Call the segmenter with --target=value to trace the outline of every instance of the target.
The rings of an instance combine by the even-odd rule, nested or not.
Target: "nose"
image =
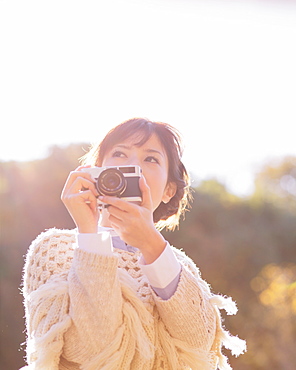
[[[131,156],[128,159],[126,164],[129,165],[136,165],[140,166],[141,162],[140,163],[140,158],[135,154]]]

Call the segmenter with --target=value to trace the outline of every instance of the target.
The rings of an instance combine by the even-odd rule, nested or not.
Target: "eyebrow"
[[[148,153],[155,153],[161,155],[163,158],[164,156],[165,155],[161,152],[155,149],[150,148],[143,150]],[[127,150],[131,150],[132,148],[132,146],[130,146],[123,144],[118,144],[117,146],[116,144],[114,148],[122,148]]]
[[[145,150],[146,152],[151,153],[156,153],[162,156],[163,158],[164,156],[165,155],[161,152],[157,150],[153,149],[149,149]]]

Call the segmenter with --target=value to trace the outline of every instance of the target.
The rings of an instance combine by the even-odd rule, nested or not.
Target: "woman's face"
[[[102,162],[102,166],[113,166],[136,165],[140,166],[147,183],[150,188],[153,206],[153,212],[163,200],[166,204],[174,194],[174,187],[167,183],[168,181],[168,175],[169,163],[166,152],[158,138],[154,133],[148,141],[139,147],[134,145],[138,137],[132,137],[125,141],[114,146],[104,157]]]

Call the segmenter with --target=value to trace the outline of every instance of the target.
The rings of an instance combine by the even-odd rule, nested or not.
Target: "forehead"
[[[169,159],[171,150],[170,147],[171,144],[166,136],[166,130],[162,129],[157,130],[150,125],[146,125],[144,128],[134,127],[127,127],[123,126],[119,126],[109,133],[102,142],[99,149],[97,160],[97,165],[101,165],[103,159],[107,155],[117,146],[124,145],[141,148],[146,148],[147,150],[148,146],[153,146],[155,150],[158,150],[167,160]]]
[[[158,136],[154,133],[152,135],[148,137],[137,133],[137,134],[132,135],[123,141],[122,143],[128,144],[130,146],[135,146],[140,148],[145,147],[153,146],[157,147],[162,150],[164,150],[163,146]]]
[[[153,148],[165,153],[166,152],[160,140],[157,135],[154,132],[149,138],[141,136],[137,134],[133,135],[130,137],[122,141],[117,143],[117,145],[123,144],[128,146],[131,147],[136,147],[146,149],[146,148],[150,149],[154,149]]]

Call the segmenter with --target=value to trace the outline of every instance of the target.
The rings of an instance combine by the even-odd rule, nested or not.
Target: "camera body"
[[[125,166],[117,166],[95,167],[85,168],[81,170],[90,174],[95,184],[97,190],[100,195],[113,196],[118,197],[130,202],[142,202],[142,196],[139,185],[139,180],[141,176],[141,168],[136,165],[129,165]]]

